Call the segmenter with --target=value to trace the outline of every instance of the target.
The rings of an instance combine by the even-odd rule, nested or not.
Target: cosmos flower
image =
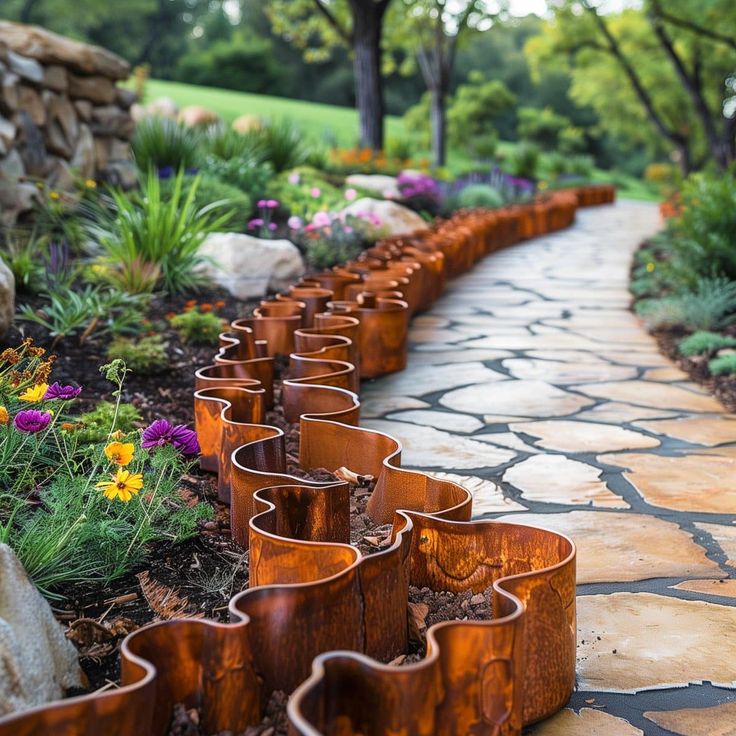
[[[0,425],[4,425],[8,423],[10,418],[8,410],[5,406],[0,406]]]
[[[41,383],[31,387],[27,388],[24,392],[20,394],[19,399],[26,402],[35,403],[42,401],[46,397],[46,393],[49,387],[47,383]]]
[[[55,382],[47,387],[44,397],[47,400],[70,400],[76,398],[81,392],[83,388],[70,385],[61,386],[58,382]]]
[[[108,459],[113,463],[120,466],[127,466],[133,459],[135,447],[133,443],[123,443],[114,441],[105,446],[104,453]]]
[[[17,413],[14,419],[14,425],[17,430],[28,433],[36,433],[46,428],[51,420],[52,415],[48,412],[44,412],[32,409],[30,410],[24,410]]]
[[[141,446],[145,449],[151,449],[167,445],[171,445],[187,457],[198,454],[200,450],[196,434],[193,430],[188,429],[185,425],[173,425],[164,419],[157,419],[143,431]]]
[[[118,499],[126,503],[130,501],[143,487],[143,474],[134,474],[122,468],[118,468],[115,474],[110,480],[98,482],[95,487],[102,490],[105,497],[109,500],[113,500]]]

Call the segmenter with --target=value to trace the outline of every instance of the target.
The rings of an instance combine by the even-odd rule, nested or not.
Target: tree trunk
[[[356,104],[358,109],[360,125],[360,140],[361,146],[379,150],[383,149],[384,124],[383,81],[381,71],[381,36],[383,16],[385,8],[371,0],[365,1],[352,0],[353,21],[354,72],[356,92]]]
[[[446,91],[442,86],[438,86],[431,89],[431,111],[430,115],[431,121],[432,150],[435,166],[444,166],[446,161]]]

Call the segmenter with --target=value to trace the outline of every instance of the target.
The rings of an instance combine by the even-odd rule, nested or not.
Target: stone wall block
[[[96,103],[106,105],[113,102],[116,94],[115,87],[112,81],[108,78],[100,76],[81,76],[71,73],[69,75],[69,97],[86,99]]]
[[[69,86],[67,73],[65,68],[59,65],[52,65],[46,67],[44,71],[43,86],[58,92],[67,92]]]
[[[40,63],[34,59],[25,57],[11,50],[8,50],[5,59],[10,69],[19,76],[25,80],[38,84],[43,83],[44,75],[44,70]]]

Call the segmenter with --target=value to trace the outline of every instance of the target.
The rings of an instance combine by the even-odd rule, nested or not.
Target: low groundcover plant
[[[157,419],[146,429],[115,430],[127,368],[119,359],[99,369],[114,386],[115,401],[108,432],[102,441],[88,442],[71,410],[82,387],[48,382],[54,359],[27,339],[17,348],[0,353],[0,541],[10,544],[38,588],[51,597],[60,595],[60,587],[82,582],[105,582],[124,574],[147,557],[155,541],[177,542],[196,533],[198,520],[211,517],[212,509],[204,503],[188,504],[178,493],[179,481],[200,451],[195,432],[184,426]]]

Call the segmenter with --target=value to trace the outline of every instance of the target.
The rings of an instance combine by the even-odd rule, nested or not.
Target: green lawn
[[[247,114],[268,118],[290,118],[299,125],[304,133],[320,140],[346,147],[352,147],[358,143],[358,120],[356,111],[350,108],[250,93],[152,79],[146,83],[146,99],[151,100],[163,96],[171,97],[180,107],[191,105],[200,105],[216,113],[226,121],[231,121],[240,115]],[[644,183],[632,177],[606,171],[596,170],[593,178],[597,181],[617,183],[619,197],[654,201],[658,198]],[[394,116],[386,116],[387,136],[404,136],[410,133],[405,130],[401,118]],[[455,169],[454,163],[460,165],[468,157],[459,151],[450,151],[449,169]],[[513,149],[514,143],[501,142],[498,149],[508,156]]]
[[[246,114],[269,118],[292,118],[304,132],[320,140],[336,140],[340,146],[350,147],[356,144],[358,139],[358,120],[356,111],[349,108],[290,99],[159,80],[149,80],[146,85],[146,98],[150,100],[163,96],[171,97],[179,106],[200,105],[216,113],[226,121],[230,121],[241,115]],[[387,135],[400,135],[403,131],[403,123],[399,117],[387,116]]]

